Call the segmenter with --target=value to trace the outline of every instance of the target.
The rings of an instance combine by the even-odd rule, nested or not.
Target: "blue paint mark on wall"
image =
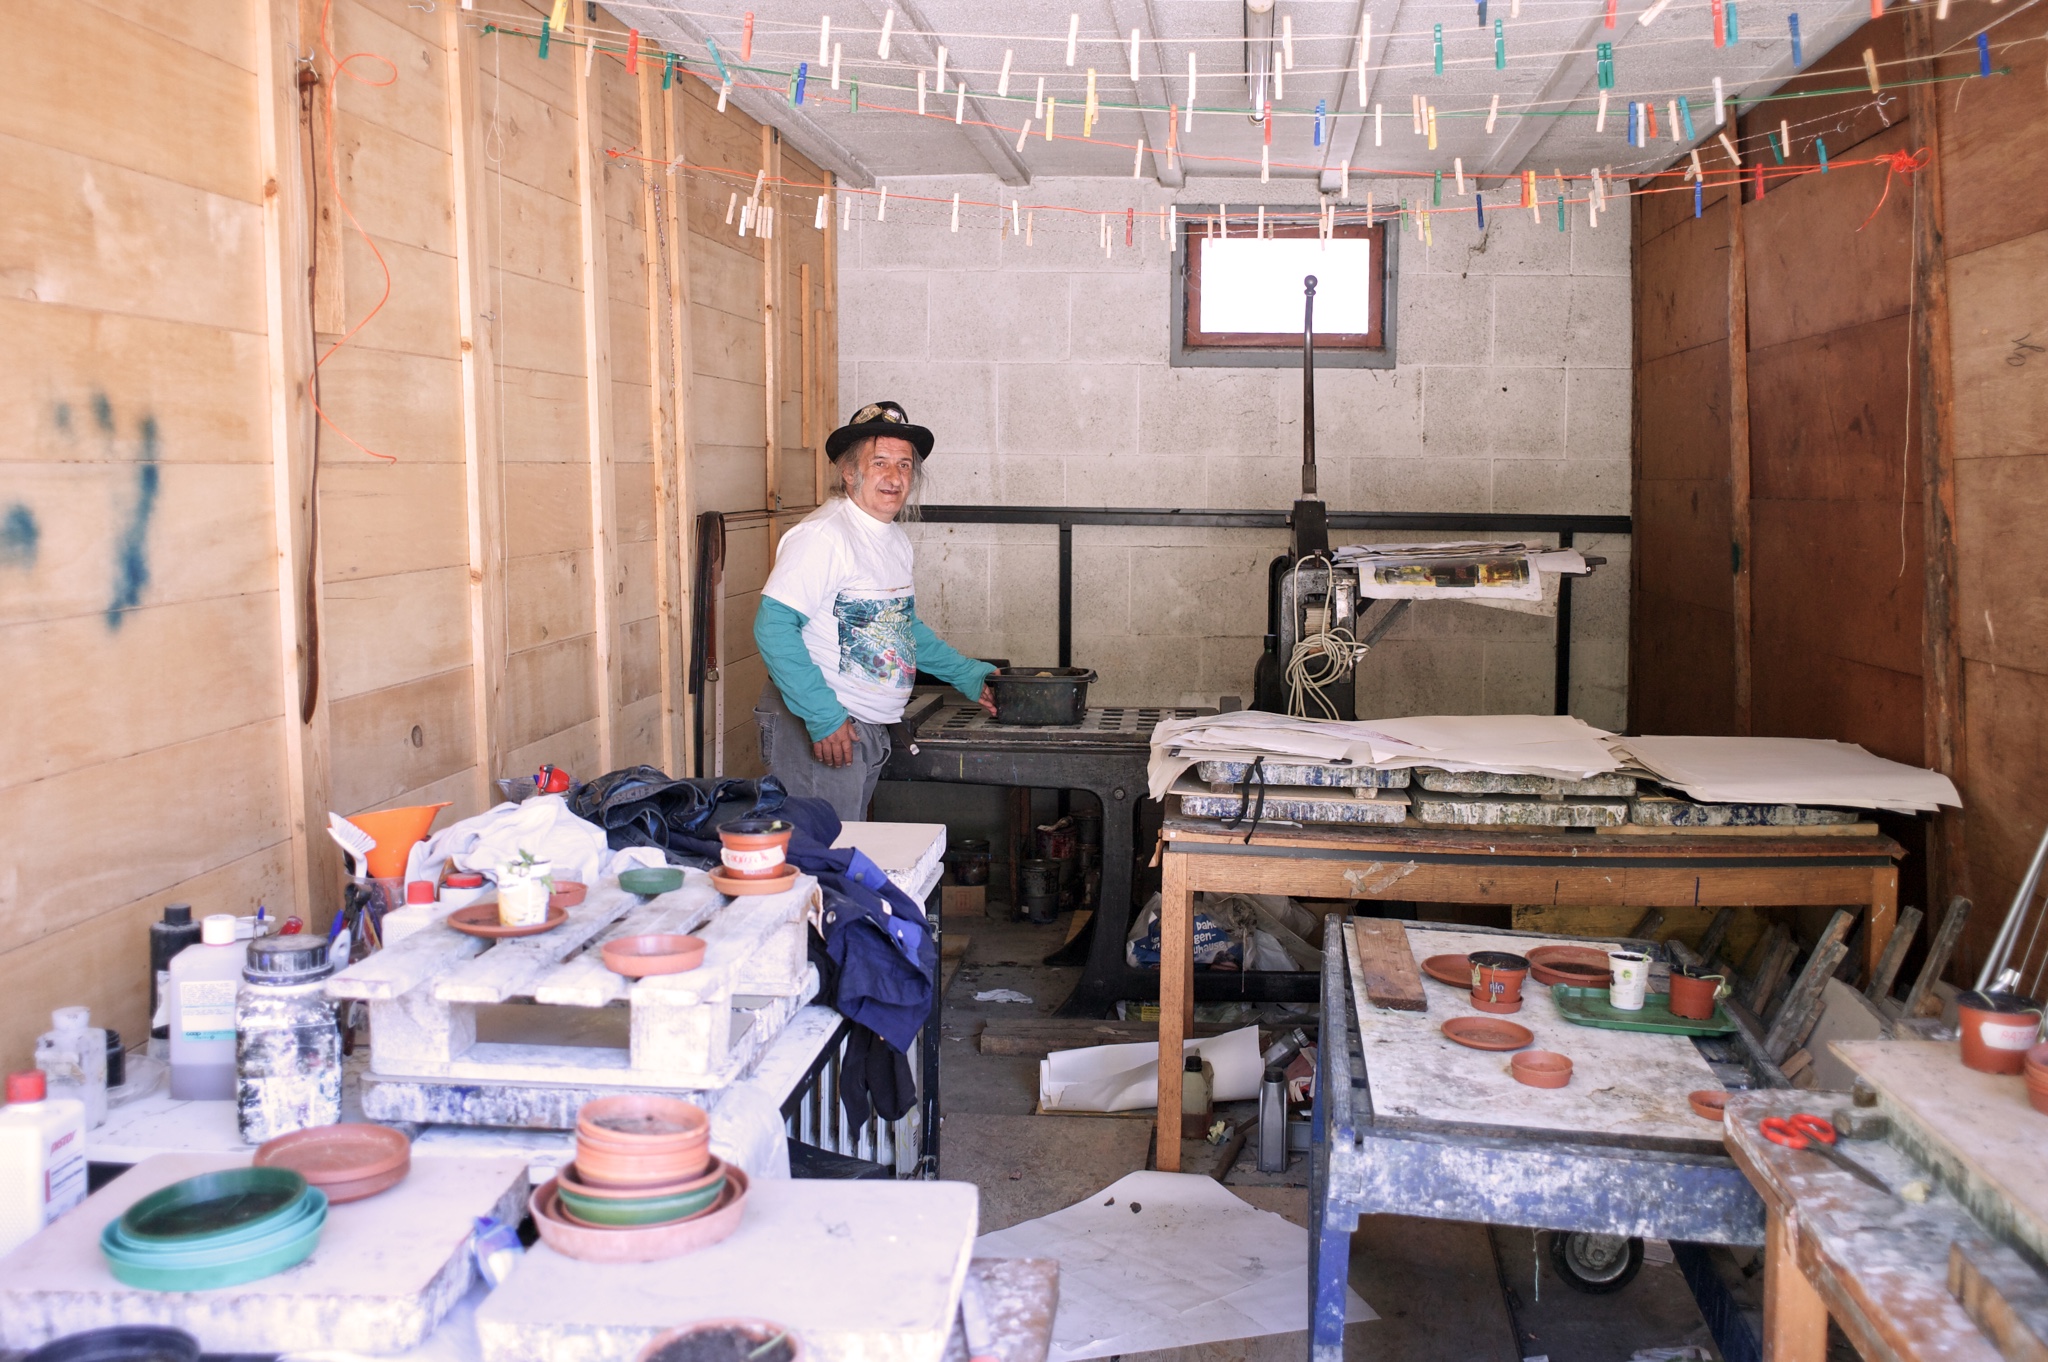
[[[135,501],[128,524],[116,546],[114,591],[105,615],[109,629],[119,629],[125,611],[138,605],[150,577],[146,541],[160,486],[160,472],[157,461],[160,435],[153,417],[145,417],[141,423],[142,461],[137,467]],[[95,418],[103,420],[103,429],[111,425],[111,414],[103,395],[94,395]]]
[[[60,432],[69,433],[71,428],[72,409],[68,403],[60,401],[56,403],[53,412],[54,424]]]
[[[114,431],[114,421],[110,401],[104,392],[95,392],[92,397],[92,407],[95,423],[102,432],[111,435]]]
[[[32,510],[26,504],[14,503],[8,507],[4,516],[0,518],[0,567],[32,568],[36,560],[40,535],[40,527]]]

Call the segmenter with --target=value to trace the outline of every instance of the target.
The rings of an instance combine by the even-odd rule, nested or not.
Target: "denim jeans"
[[[754,712],[759,730],[761,756],[764,767],[781,781],[790,795],[822,798],[831,804],[843,821],[864,821],[879,775],[892,750],[887,727],[856,719],[853,761],[845,767],[829,767],[815,758],[811,737],[803,721],[791,712],[772,681],[767,681]]]

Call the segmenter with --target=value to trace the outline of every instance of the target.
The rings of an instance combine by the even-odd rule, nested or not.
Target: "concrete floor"
[[[1529,1231],[1398,1217],[1366,1217],[1352,1240],[1351,1284],[1381,1317],[1348,1330],[1346,1356],[1372,1362],[1507,1362],[1544,1356],[1559,1362],[1627,1362],[1638,1350],[1696,1345],[1713,1352],[1708,1332],[1676,1267],[1651,1260],[1622,1292],[1596,1297],[1572,1291],[1553,1273],[1544,1247]],[[1049,1016],[1070,991],[1080,971],[1037,963],[1063,941],[1067,926],[1036,927],[988,918],[946,920],[947,939],[972,938],[945,1000],[941,1057],[941,1176],[979,1184],[983,1231],[995,1230],[1066,1206],[1151,1162],[1152,1116],[1036,1116],[1037,1059],[980,1054],[976,1040],[989,1019]],[[1261,1175],[1247,1150],[1223,1179],[1244,1200],[1306,1226],[1308,1215],[1307,1167],[1299,1155],[1285,1175]],[[1296,1334],[1142,1356],[1145,1362],[1291,1362],[1304,1356],[1305,1336]],[[1198,1141],[1184,1144],[1184,1170],[1210,1172],[1218,1151]],[[1034,999],[1030,1004],[974,1001],[976,992],[1012,989]],[[1226,1118],[1251,1120],[1252,1103],[1222,1107]]]

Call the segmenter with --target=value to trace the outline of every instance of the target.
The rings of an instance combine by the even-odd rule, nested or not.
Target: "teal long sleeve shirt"
[[[755,618],[754,636],[771,678],[791,711],[802,719],[813,741],[821,741],[839,729],[849,717],[807,649],[802,636],[807,618],[782,602],[763,595]],[[913,613],[912,630],[918,669],[943,679],[970,700],[978,699],[986,680],[996,670],[990,664],[966,657],[940,638]]]

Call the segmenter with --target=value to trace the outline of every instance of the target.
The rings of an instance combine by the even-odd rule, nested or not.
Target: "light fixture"
[[[1262,123],[1271,97],[1270,91],[1273,59],[1276,0],[1245,0],[1244,22],[1246,67],[1251,120]]]

